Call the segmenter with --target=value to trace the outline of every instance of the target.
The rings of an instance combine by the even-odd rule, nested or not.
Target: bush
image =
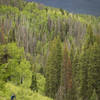
[[[0,100],[10,100],[11,95],[14,93],[16,95],[16,99],[19,100],[53,100],[49,98],[41,95],[39,93],[33,92],[29,89],[28,88],[24,88],[20,86],[16,86],[11,83],[7,83],[5,87],[6,88],[5,92],[1,92],[0,90]]]

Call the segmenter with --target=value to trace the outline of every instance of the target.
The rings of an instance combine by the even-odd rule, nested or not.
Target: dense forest
[[[100,100],[100,17],[90,16],[91,15],[73,14],[66,11],[66,10],[55,8],[45,6],[42,4],[32,2],[28,2],[21,0],[0,0],[0,100],[10,100],[11,95],[14,94],[16,95],[16,100]]]

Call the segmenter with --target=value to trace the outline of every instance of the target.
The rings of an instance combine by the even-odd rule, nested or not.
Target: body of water
[[[97,16],[100,16],[100,0],[29,0],[27,1],[32,1],[44,4],[45,5],[54,7],[59,8],[60,8],[70,11],[68,12],[76,13],[89,14]]]

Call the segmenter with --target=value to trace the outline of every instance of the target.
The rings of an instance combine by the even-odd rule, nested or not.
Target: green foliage
[[[94,98],[98,100],[100,99],[98,98],[100,98],[98,94],[99,92],[99,85],[98,87],[99,81],[98,82],[99,78],[99,63],[100,63],[98,59],[100,58],[99,55],[100,57],[99,53],[100,55],[99,41],[96,37],[100,38],[99,37],[98,35],[96,36],[91,33],[88,36],[88,37],[85,43],[83,49],[82,47],[81,52],[78,58],[78,55],[76,56],[74,61],[73,64],[73,74],[75,77],[74,81],[75,85],[74,86],[76,89],[77,96],[78,98],[76,99],[81,98],[83,100],[93,99]],[[96,92],[95,98],[94,96],[94,89]],[[95,76],[95,78],[92,77]],[[96,56],[93,56],[94,55]],[[77,68],[74,68],[75,67]],[[93,98],[92,97],[93,95]]]
[[[38,92],[43,95],[45,94],[45,80],[44,76],[39,73],[36,74],[37,84]]]
[[[97,100],[97,95],[95,89],[94,89],[93,93],[90,99],[91,100]]]
[[[100,40],[98,41],[97,39],[92,48],[91,55],[91,66],[90,70],[92,78],[92,83],[94,88],[95,88],[97,95],[98,99],[100,99],[100,94],[99,96],[100,90],[100,76],[99,78],[100,74],[100,69],[99,71],[100,67]]]
[[[50,49],[47,63],[46,70],[46,95],[51,97],[54,98],[57,92],[60,85],[60,81],[61,75],[60,77],[61,71],[61,63],[62,59],[61,50],[61,42],[59,38],[59,37],[55,38],[50,44]]]
[[[0,59],[1,63],[0,68],[1,68],[0,72],[3,79],[3,81],[8,82],[6,81],[11,81],[15,83],[16,84],[21,84],[25,87],[29,87],[31,83],[31,76],[32,74],[30,70],[31,66],[29,61],[27,61],[24,57],[24,49],[22,48],[18,48],[16,44],[14,43],[10,43],[6,45],[1,45],[1,48],[3,49],[0,49],[2,53],[1,56],[1,61]]]
[[[49,98],[41,95],[35,92],[34,92],[27,88],[24,88],[20,86],[16,86],[10,83],[7,83],[5,87],[6,87],[6,92],[1,94],[1,90],[0,93],[0,98],[2,98],[2,100],[6,100],[4,99],[9,100],[10,100],[11,95],[14,93],[16,94],[16,99],[21,100],[53,100]]]
[[[64,43],[63,57],[61,71],[61,82],[60,91],[59,89],[58,94],[56,98],[58,100],[68,100],[66,99],[71,100],[72,100],[72,96],[71,91],[73,91],[72,88],[72,68],[71,61],[69,55],[68,48],[66,43]],[[59,99],[60,98],[62,99]]]
[[[90,84],[89,86],[88,83],[89,85],[88,80],[88,76],[89,78],[88,73],[89,64],[90,62],[89,61],[90,57],[89,59],[90,56],[88,50],[85,50],[85,52],[83,52],[80,58],[80,62],[81,72],[80,71],[81,75],[81,80],[80,78],[81,82],[81,83],[80,87],[81,85],[80,93],[82,97],[82,100],[87,99],[91,98],[90,97],[90,93],[89,95],[91,88]],[[84,92],[85,92],[85,93],[84,94]]]
[[[99,97],[100,91],[100,62],[100,36],[98,35],[100,32],[100,19],[93,16],[87,15],[76,14],[68,13],[65,10],[54,8],[44,6],[44,5],[31,2],[27,2],[20,0],[1,0],[0,3],[0,99],[5,99],[9,100],[12,93],[14,92],[17,96],[18,100],[49,100],[49,98],[44,97],[38,94],[46,95],[50,97],[55,98],[55,96],[57,100],[63,100],[60,95],[64,96],[69,97],[68,100],[87,100],[91,99],[91,100],[95,99],[100,100],[100,95]],[[64,45],[62,45],[65,39],[68,45],[62,57],[62,49]],[[67,50],[68,47],[69,53]],[[64,89],[63,87],[64,84]]]
[[[34,72],[32,75],[32,82],[30,87],[32,91],[38,91],[37,84],[36,74]]]

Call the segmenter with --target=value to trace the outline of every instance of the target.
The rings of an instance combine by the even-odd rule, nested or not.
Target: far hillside
[[[0,100],[10,100],[12,95],[16,96],[16,100],[100,100],[100,60],[100,17],[90,16],[91,15],[74,14],[62,9],[45,6],[45,5],[32,2],[28,2],[21,0],[0,0]]]

